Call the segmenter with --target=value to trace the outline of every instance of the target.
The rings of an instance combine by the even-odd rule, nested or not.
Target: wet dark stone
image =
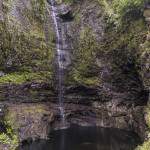
[[[150,9],[150,2],[146,2],[145,4],[145,8],[148,9]]]
[[[5,133],[6,131],[6,127],[4,123],[2,122],[0,122],[0,133]]]
[[[74,18],[71,11],[69,11],[63,14],[60,14],[59,16],[63,21],[64,22],[68,22],[73,21]]]
[[[74,93],[84,96],[84,95],[87,96],[98,96],[98,90],[93,88],[86,87],[84,86],[80,85],[78,86],[68,87],[70,88],[66,89],[66,93],[64,94],[69,94]]]

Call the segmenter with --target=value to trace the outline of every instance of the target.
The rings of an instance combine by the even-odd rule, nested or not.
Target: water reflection
[[[69,129],[61,130],[54,131],[51,135],[51,140],[48,141],[42,140],[37,141],[30,144],[27,144],[21,147],[19,147],[19,150],[134,150],[136,146],[139,142],[140,141],[139,139],[134,133],[120,130],[118,129],[91,127],[83,127],[72,125]]]

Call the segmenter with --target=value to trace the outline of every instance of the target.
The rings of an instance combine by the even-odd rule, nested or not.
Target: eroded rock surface
[[[83,126],[96,126],[107,127],[118,128],[136,132],[142,137],[144,136],[144,132],[146,128],[143,111],[144,107],[142,106],[136,106],[131,103],[123,103],[116,101],[108,101],[100,102],[99,100],[93,99],[89,97],[85,98],[81,97],[75,99],[71,98],[64,97],[64,106],[65,120],[67,125],[73,124],[77,124]],[[20,141],[28,140],[26,139],[30,138],[34,139],[43,138],[47,138],[47,137],[51,130],[58,129],[62,127],[62,123],[60,114],[59,109],[58,98],[56,97],[54,98],[47,94],[49,90],[41,91],[42,99],[40,97],[38,98],[39,93],[37,89],[35,90],[34,95],[31,95],[29,88],[24,97],[21,92],[20,100],[15,101],[10,99],[10,101],[3,101],[3,104],[5,104],[7,112],[4,117],[6,121],[10,121],[13,128],[16,131]],[[15,92],[19,93],[19,90]],[[22,90],[20,88],[20,93]],[[11,96],[14,94],[12,92]]]

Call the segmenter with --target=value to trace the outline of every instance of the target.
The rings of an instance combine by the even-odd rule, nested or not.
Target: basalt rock
[[[144,108],[139,106],[135,107],[131,107],[127,108],[126,106],[115,106],[114,104],[104,103],[99,103],[95,102],[95,105],[91,106],[85,105],[79,103],[77,104],[73,104],[69,103],[64,105],[65,118],[66,126],[68,127],[72,124],[77,124],[81,126],[96,126],[114,128],[125,129],[123,130],[133,131],[139,134],[139,136],[143,139],[145,135],[142,133],[144,133],[146,128],[143,113],[142,113]],[[30,138],[33,140],[41,138],[47,138],[49,133],[53,130],[62,128],[61,121],[61,117],[59,111],[59,105],[54,103],[47,102],[45,103],[27,103],[21,104],[17,103],[13,104],[9,103],[7,104],[8,110],[7,120],[12,122],[13,126],[19,137],[19,140],[22,141],[26,140]]]
[[[150,17],[150,9],[146,8],[148,9],[144,10],[144,17]]]
[[[50,124],[52,123],[54,119],[54,115],[53,111],[49,110],[49,106],[47,106],[44,104],[34,104],[31,103],[27,104],[7,104],[8,109],[7,120],[7,121],[11,122],[14,129],[16,131],[20,142],[26,140],[30,138],[33,140],[40,139],[44,139],[48,138],[48,134],[52,128],[51,128]]]
[[[74,17],[70,6],[68,5],[63,5],[63,4],[59,7],[61,8],[57,8],[59,9],[58,12],[59,10],[59,15],[58,15],[64,22],[68,22],[73,21]]]

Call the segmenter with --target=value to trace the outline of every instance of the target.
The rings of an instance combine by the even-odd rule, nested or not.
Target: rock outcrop
[[[143,16],[144,14],[145,19],[148,23],[149,25],[150,21],[150,5],[147,4],[145,8],[144,12]]]
[[[86,126],[89,125],[95,125],[105,127],[110,127],[136,131],[142,138],[145,136],[146,124],[144,118],[144,108],[148,101],[149,75],[149,33],[147,33],[147,24],[149,24],[149,5],[147,6],[143,17],[142,13],[143,3],[138,6],[133,2],[131,3],[136,9],[121,12],[122,7],[118,3],[114,6],[113,1],[91,0],[79,0],[68,2],[60,1],[57,6],[58,10],[58,18],[63,38],[62,50],[68,51],[66,55],[71,56],[66,67],[64,77],[64,106],[66,122],[69,124],[73,123]],[[17,135],[19,142],[29,139],[46,138],[51,130],[56,128],[60,128],[60,118],[58,102],[57,77],[55,58],[56,50],[56,37],[52,20],[50,3],[45,0],[15,0],[13,1],[0,1],[0,43],[0,54],[0,99],[6,106],[7,113],[2,115],[1,120],[2,125],[4,122],[6,127],[10,126],[13,135]]]

